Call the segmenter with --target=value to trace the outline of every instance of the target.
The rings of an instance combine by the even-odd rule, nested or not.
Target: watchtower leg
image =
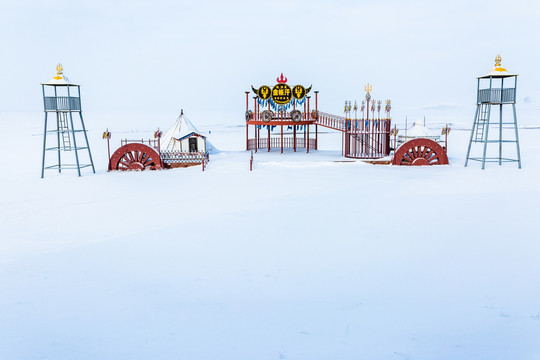
[[[482,168],[483,169],[485,168],[485,164],[487,148],[489,132],[490,122],[490,118],[491,104],[488,105],[488,110],[486,122],[485,126],[486,126],[485,130],[484,147],[483,151]]]
[[[516,112],[515,103],[512,104],[513,110],[514,124],[515,130],[516,142],[516,146],[518,162],[518,168],[521,169],[521,159],[520,154],[519,139],[518,132],[517,119]]]
[[[46,111],[45,114],[44,135],[43,146],[42,165],[41,178],[45,177],[44,176],[45,162],[45,155],[47,131],[47,121],[48,115]]]
[[[95,173],[95,170],[91,153],[86,131],[82,114],[82,112],[79,112],[81,122],[84,136],[85,138],[86,144],[88,151],[90,162],[91,168],[92,166],[93,173]]]
[[[466,159],[464,167],[467,167],[468,162],[471,148],[472,143],[475,131],[475,129],[478,125],[477,124],[478,115],[480,111],[481,105],[477,105],[477,108],[474,120],[473,125],[471,132],[470,140],[468,148],[467,153]],[[393,146],[396,147],[396,145]]]

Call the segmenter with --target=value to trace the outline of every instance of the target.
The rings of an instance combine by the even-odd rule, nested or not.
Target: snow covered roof
[[[186,138],[188,138],[192,136],[196,136],[200,137],[204,139],[206,139],[206,137],[205,136],[195,132],[192,132],[182,137],[176,139],[178,140],[182,140]]]
[[[68,79],[65,76],[60,79],[56,79],[56,77],[55,77],[48,82],[46,83],[42,83],[42,85],[47,85],[66,86],[77,86],[77,84],[70,83]]]
[[[506,69],[501,66],[501,61],[502,59],[499,54],[495,59],[495,67],[487,74],[483,76],[478,77],[478,79],[483,78],[487,78],[492,77],[497,78],[501,78],[513,76],[517,76],[517,74],[513,74],[509,73]]]
[[[79,86],[76,84],[71,83],[67,77],[63,74],[63,66],[59,63],[56,68],[57,70],[57,75],[53,77],[50,81],[46,83],[42,83],[42,85],[46,85],[65,86]]]
[[[406,141],[411,139],[418,138],[426,138],[435,140],[439,138],[439,135],[433,132],[423,125],[422,120],[416,121],[411,129],[408,129],[406,133],[400,134],[400,138]]]
[[[417,120],[419,121],[416,121],[411,129],[407,131],[407,135],[410,136],[418,137],[427,136],[432,136],[434,135],[428,128],[424,126],[421,120]]]

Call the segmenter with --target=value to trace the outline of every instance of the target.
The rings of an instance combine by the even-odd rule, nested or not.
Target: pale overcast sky
[[[494,58],[499,52],[508,71],[519,73],[518,104],[519,118],[532,123],[540,119],[540,45],[540,2],[534,1],[310,1],[124,1],[10,1],[0,0],[0,32],[2,36],[2,52],[0,64],[4,74],[0,95],[0,112],[42,111],[41,84],[54,76],[56,63],[61,62],[70,81],[81,84],[84,110],[89,112],[146,113],[156,112],[175,113],[182,107],[197,121],[210,121],[204,117],[210,113],[219,114],[226,123],[243,122],[245,92],[251,86],[272,85],[282,71],[292,84],[311,85],[320,92],[320,110],[341,114],[344,100],[362,100],[366,82],[373,84],[373,97],[393,100],[393,119],[424,116],[434,120],[462,115],[467,122],[474,116],[476,77],[486,73],[494,66]]]

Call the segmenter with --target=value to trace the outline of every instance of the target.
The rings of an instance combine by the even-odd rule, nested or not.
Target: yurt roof
[[[195,134],[202,137],[206,140],[206,150],[212,152],[216,152],[217,150],[197,129],[185,115],[181,109],[181,112],[174,124],[162,135],[161,139],[162,149],[167,150],[175,145],[173,141],[183,139],[192,135]]]
[[[421,120],[417,120],[414,124],[412,128],[407,130],[407,136],[410,137],[424,137],[429,136],[427,137],[438,136],[435,134],[426,127],[423,124]]]

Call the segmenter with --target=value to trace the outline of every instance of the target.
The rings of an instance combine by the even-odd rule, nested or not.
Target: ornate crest
[[[276,78],[277,84],[271,88],[265,84],[257,89],[253,85],[252,88],[253,92],[257,95],[259,106],[266,106],[268,102],[274,111],[282,111],[286,110],[293,105],[303,105],[307,95],[311,90],[312,86],[306,89],[303,85],[296,85],[291,88],[287,83],[288,79],[281,73],[280,77]]]

